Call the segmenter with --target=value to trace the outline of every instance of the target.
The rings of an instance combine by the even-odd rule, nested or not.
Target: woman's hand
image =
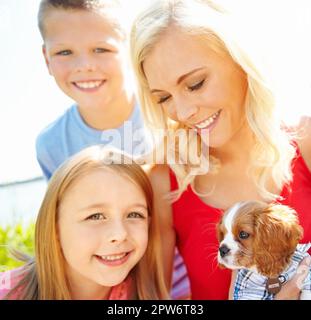
[[[234,285],[235,283],[236,277],[238,272],[237,270],[233,270],[232,273],[231,282],[229,291],[229,295],[228,300],[233,300]]]
[[[307,276],[310,269],[311,261],[311,257],[305,257],[300,264],[294,277],[284,285],[279,293],[275,296],[275,300],[299,300],[301,288],[306,277]]]

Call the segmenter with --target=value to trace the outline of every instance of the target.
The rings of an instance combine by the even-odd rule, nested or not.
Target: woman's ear
[[[271,205],[257,215],[255,223],[254,251],[254,261],[259,273],[269,277],[276,277],[284,270],[289,263],[298,243],[302,237],[303,231],[302,227],[299,224],[295,211],[286,206],[280,205]]]

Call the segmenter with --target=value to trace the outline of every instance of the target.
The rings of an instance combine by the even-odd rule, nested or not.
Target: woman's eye
[[[70,50],[64,50],[60,51],[56,53],[57,55],[66,56],[71,54],[73,52]]]
[[[168,100],[169,98],[169,96],[163,96],[165,97],[161,97],[157,102],[158,104],[162,104]]]
[[[143,219],[145,218],[144,215],[138,212],[132,212],[128,214],[128,218],[139,218]]]
[[[88,220],[102,220],[104,219],[104,215],[101,213],[97,213],[93,214],[86,219]]]
[[[201,88],[205,80],[204,78],[203,80],[193,85],[194,86],[190,86],[189,85],[188,90],[193,91],[197,90]]]
[[[249,239],[250,234],[244,231],[241,231],[239,234],[239,238],[243,240],[247,239],[248,237]]]
[[[98,53],[102,53],[109,52],[109,50],[107,49],[101,48],[97,48],[93,50],[95,51],[93,52]]]

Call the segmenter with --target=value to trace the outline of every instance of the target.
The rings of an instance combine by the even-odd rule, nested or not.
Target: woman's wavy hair
[[[229,54],[233,60],[244,72],[247,78],[248,86],[245,102],[246,119],[256,139],[251,155],[252,162],[249,170],[263,198],[269,200],[275,200],[280,195],[270,193],[267,189],[267,182],[272,170],[273,180],[280,191],[283,185],[291,180],[292,176],[291,169],[291,162],[295,154],[295,148],[292,143],[292,134],[285,129],[277,110],[274,95],[261,64],[247,42],[243,34],[238,30],[237,25],[227,12],[209,0],[157,0],[143,11],[136,19],[131,32],[131,57],[138,84],[138,92],[145,120],[151,130],[167,129],[178,130],[182,126],[170,120],[151,96],[147,81],[144,73],[143,64],[146,58],[160,39],[171,26],[177,27],[183,32],[196,37],[201,41],[205,41],[211,49],[220,54]],[[189,185],[193,186],[195,176],[202,173],[202,166],[209,166],[210,172],[217,173],[221,167],[221,163],[213,157],[209,157],[208,162],[193,166],[189,163],[183,164],[169,164],[177,177],[179,188],[173,197],[175,201]],[[197,148],[200,138],[192,129],[188,138],[188,148],[172,146],[167,152],[166,156],[169,163],[173,163],[170,158],[176,158],[176,152],[180,158],[185,159]],[[207,161],[203,156],[201,161]]]
[[[101,146],[93,146],[83,150],[69,159],[55,172],[50,181],[37,218],[35,229],[35,257],[31,258],[15,253],[16,257],[26,262],[16,275],[18,280],[17,284],[8,294],[6,298],[26,300],[66,300],[71,299],[70,289],[65,270],[65,261],[58,235],[59,208],[62,200],[68,190],[80,177],[96,170],[109,170],[128,179],[141,189],[146,199],[150,221],[148,235],[148,245],[144,255],[131,272],[136,290],[133,294],[133,299],[167,299],[168,295],[164,280],[162,265],[161,241],[158,229],[159,222],[153,212],[153,191],[147,176],[140,166],[122,152]]]

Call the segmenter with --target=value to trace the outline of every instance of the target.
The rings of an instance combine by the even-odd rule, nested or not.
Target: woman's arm
[[[300,287],[302,283],[308,274],[311,262],[311,259],[308,257],[303,260],[300,264],[294,277],[288,282],[284,286],[281,290],[275,297],[276,300],[295,299],[295,300],[299,299],[300,293]],[[298,143],[300,151],[303,157],[305,162],[311,172],[311,117],[305,116],[300,119],[298,127],[298,131],[299,135],[297,143]]]
[[[229,291],[229,295],[228,300],[234,300],[234,287],[238,271],[237,270],[233,270],[232,273],[230,286]]]
[[[164,267],[164,273],[166,281],[167,287],[171,288],[172,275],[173,271],[173,263],[175,248],[175,232],[173,226],[173,221],[171,204],[164,197],[170,192],[170,188],[169,169],[166,165],[156,165],[149,171],[148,175],[152,185],[154,193],[154,209],[159,218],[159,223],[160,235],[162,244]]]
[[[300,121],[298,130],[299,134],[299,138],[298,142],[299,148],[304,159],[311,173],[311,117],[303,116]]]
[[[300,293],[302,285],[309,272],[310,267],[311,263],[311,257],[307,257],[302,260],[302,261],[299,266],[296,273],[293,278],[284,285],[279,293],[275,296],[275,300],[299,300],[300,296]]]

